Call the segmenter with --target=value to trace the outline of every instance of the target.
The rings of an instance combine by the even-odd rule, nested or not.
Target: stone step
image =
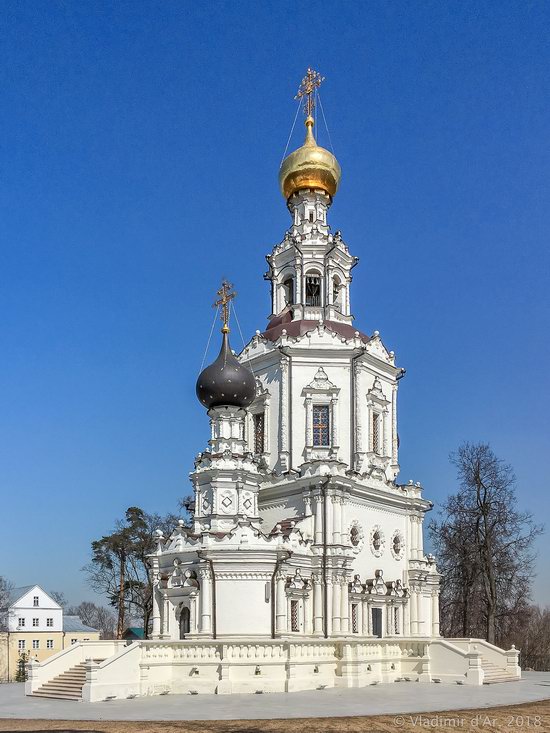
[[[49,698],[62,699],[81,700],[81,693],[58,692],[52,691],[46,691],[38,690],[33,693],[33,696]]]
[[[507,676],[497,677],[494,678],[484,679],[483,684],[487,685],[500,683],[507,682],[511,682],[518,681],[522,678],[512,675]]]
[[[59,680],[50,680],[49,682],[45,682],[42,686],[43,688],[47,687],[48,689],[52,687],[63,687],[69,690],[82,690],[82,683],[78,682],[63,682]]]
[[[86,662],[82,662],[69,669],[45,683],[37,690],[33,694],[33,696],[63,699],[81,700],[83,687],[86,681]],[[93,660],[99,662],[104,660]]]

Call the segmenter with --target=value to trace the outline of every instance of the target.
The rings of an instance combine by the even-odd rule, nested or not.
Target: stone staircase
[[[86,679],[85,662],[83,662],[57,676],[43,685],[31,694],[34,696],[61,699],[82,700],[82,689]],[[99,662],[104,660],[93,660]]]
[[[481,665],[484,672],[484,677],[483,684],[494,684],[504,682],[518,681],[520,677],[514,675],[502,667],[500,667],[482,656]]]

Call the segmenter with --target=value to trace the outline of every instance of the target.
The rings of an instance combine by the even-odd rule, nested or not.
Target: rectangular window
[[[78,640],[76,638],[72,638],[74,639],[71,639],[71,644],[73,644],[77,643]]]
[[[319,276],[306,276],[306,306],[321,306],[321,281]]]
[[[321,447],[324,446],[329,446],[329,405],[313,405],[313,445]]]
[[[34,607],[38,607],[39,605],[39,598],[38,596],[34,596],[33,599],[33,605]]]
[[[299,604],[297,600],[291,600],[291,631],[295,632],[299,632]]]
[[[49,649],[53,649],[53,640],[50,639],[46,641],[46,648]]]
[[[380,454],[380,415],[373,412],[372,417],[372,449],[375,454]]]
[[[371,612],[372,614],[372,635],[375,637],[382,638],[382,608],[372,608]]]
[[[40,645],[40,644],[39,640],[33,640],[32,645],[33,649],[39,649]]]
[[[53,627],[53,618],[47,618],[46,622],[46,626],[49,627]]]
[[[265,416],[263,412],[261,413],[253,414],[254,438],[254,454],[262,454],[265,449],[264,435],[265,427]]]
[[[21,627],[25,627],[25,619],[24,617],[20,617],[19,619],[18,617],[18,626]]]
[[[39,618],[33,618],[32,621],[32,626],[34,627],[38,627],[39,625]]]
[[[352,633],[359,633],[359,608],[358,604],[352,604],[351,608],[352,624]]]
[[[20,640],[22,639],[18,640],[18,649],[20,650],[24,650],[26,645],[26,644],[25,640]]]

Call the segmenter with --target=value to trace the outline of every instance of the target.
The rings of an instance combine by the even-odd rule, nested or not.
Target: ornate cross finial
[[[229,333],[229,328],[228,324],[229,320],[229,303],[236,297],[236,293],[233,289],[232,291],[233,285],[226,280],[223,280],[220,288],[217,292],[219,299],[214,302],[213,307],[217,307],[221,306],[221,319],[223,323],[222,333]]]
[[[306,75],[302,80],[295,99],[299,99],[306,97],[303,109],[307,116],[311,116],[315,105],[314,96],[315,89],[319,88],[325,77],[323,77],[317,72],[310,68],[308,68]]]

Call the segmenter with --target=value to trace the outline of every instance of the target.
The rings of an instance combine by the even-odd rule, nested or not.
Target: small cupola
[[[231,291],[231,285],[224,280],[218,294],[220,298],[214,305],[221,306],[222,328],[222,342],[220,351],[216,360],[202,371],[197,379],[196,388],[197,399],[209,410],[214,407],[231,406],[242,408],[248,407],[253,401],[255,397],[256,387],[254,375],[250,369],[239,362],[231,349],[229,339],[229,304],[236,294]]]

